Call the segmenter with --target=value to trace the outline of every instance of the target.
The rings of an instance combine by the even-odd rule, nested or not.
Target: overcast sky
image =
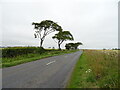
[[[39,39],[35,39],[34,37],[34,33],[33,26],[30,24],[33,22],[40,22],[43,20],[51,20],[58,23],[60,25],[61,25],[64,30],[70,31],[73,35],[75,40],[73,41],[67,41],[62,44],[62,48],[64,48],[64,45],[69,42],[81,42],[85,45],[79,47],[84,48],[111,48],[118,47],[118,1],[120,0],[1,0],[0,7],[1,10],[0,15],[1,15],[0,20],[0,24],[2,32],[2,44],[0,41],[0,45],[5,46],[39,46]],[[57,42],[56,44],[52,38],[51,37],[57,32],[49,34],[46,38],[43,44],[44,48],[53,47],[57,48]]]

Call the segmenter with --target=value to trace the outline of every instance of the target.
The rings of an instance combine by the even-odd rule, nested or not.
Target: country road
[[[66,84],[68,79],[69,79],[70,75],[75,64],[79,57],[82,53],[82,51],[77,51],[79,52],[57,56],[55,56],[39,60],[23,64],[7,68],[2,69],[2,88],[61,88],[65,87]]]

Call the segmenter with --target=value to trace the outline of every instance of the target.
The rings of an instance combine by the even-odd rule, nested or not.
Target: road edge
[[[68,86],[69,84],[73,73],[76,65],[78,61],[83,53],[83,49],[82,52],[76,62],[72,68],[71,72],[69,72],[67,79],[64,81],[66,82],[64,86],[64,88],[68,88]]]

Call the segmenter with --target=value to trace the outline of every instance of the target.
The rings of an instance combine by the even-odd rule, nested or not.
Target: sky
[[[118,1],[120,0],[0,0],[0,33],[1,39],[0,46],[39,46],[39,39],[34,38],[34,26],[32,26],[32,22],[40,22],[43,20],[51,20],[58,23],[62,27],[64,31],[70,31],[74,37],[74,41],[65,41],[61,46],[62,48],[66,48],[64,47],[66,43],[75,42],[81,42],[84,44],[78,48],[99,48],[97,49],[106,48],[114,48],[118,47]],[[56,32],[49,34],[45,39],[43,46],[44,48],[53,47],[58,48],[56,43],[52,38]]]

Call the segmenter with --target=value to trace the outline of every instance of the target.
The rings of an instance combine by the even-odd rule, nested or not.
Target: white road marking
[[[47,65],[51,64],[57,61],[52,61],[46,64]]]
[[[67,56],[66,54],[65,58],[69,57]]]

